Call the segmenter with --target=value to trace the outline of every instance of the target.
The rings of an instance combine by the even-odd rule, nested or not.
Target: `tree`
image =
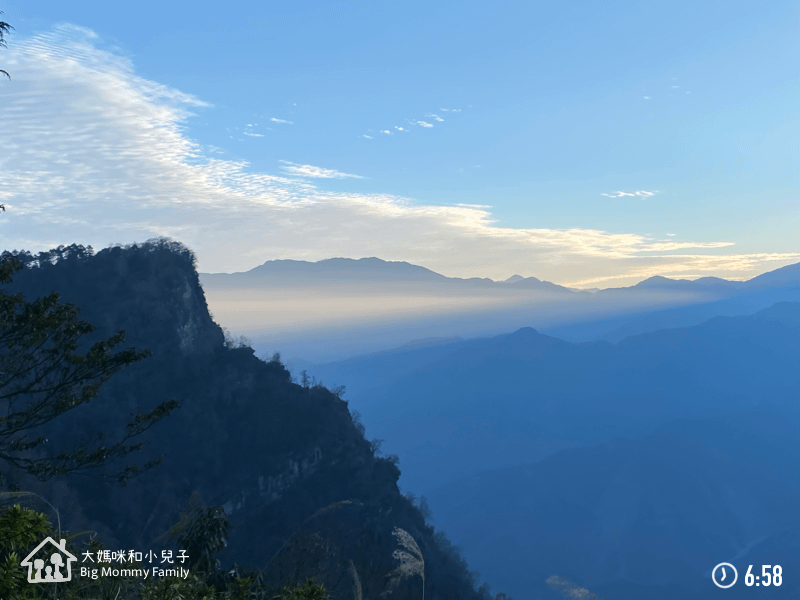
[[[208,575],[214,572],[218,567],[217,554],[226,547],[231,526],[221,506],[206,508],[200,505],[199,497],[196,493],[190,500],[189,506],[183,513],[178,523],[173,526],[169,533],[170,537],[176,540],[181,548],[186,550],[189,558],[189,566]]]
[[[330,600],[330,595],[322,583],[316,584],[313,578],[309,578],[304,585],[298,585],[293,588],[285,587],[281,590],[280,596],[281,600]]]
[[[6,22],[0,21],[0,47],[7,47],[4,37],[4,35],[10,32],[13,27]],[[0,73],[5,74],[10,80],[10,76],[7,71],[0,69]],[[0,208],[5,209],[1,204]],[[0,11],[0,14],[3,14],[3,11]]]
[[[27,583],[24,572],[20,567],[20,561],[27,555],[27,550],[42,540],[44,536],[52,533],[51,528],[46,515],[21,506],[17,504],[3,510],[0,514],[0,598],[19,598],[25,589],[31,590],[32,586]]]
[[[146,358],[151,353],[132,348],[114,351],[125,340],[125,332],[121,330],[110,338],[97,342],[84,354],[77,352],[79,346],[94,329],[93,325],[79,319],[79,309],[72,304],[59,302],[59,294],[53,293],[28,303],[21,294],[10,295],[0,287],[0,459],[44,481],[56,475],[71,472],[85,472],[140,449],[143,443],[128,443],[172,412],[179,404],[174,400],[165,401],[151,411],[135,415],[118,442],[103,443],[105,436],[92,448],[81,446],[46,457],[42,451],[49,440],[43,436],[32,438],[29,434],[71,410],[96,398],[101,387],[111,376],[126,366]],[[13,273],[23,268],[21,261],[8,252],[0,256],[0,285],[11,283]],[[104,475],[123,483],[160,463],[163,456],[143,466],[131,465],[112,475]]]

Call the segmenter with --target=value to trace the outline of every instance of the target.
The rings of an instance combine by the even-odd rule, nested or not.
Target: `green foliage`
[[[105,382],[123,368],[148,356],[150,352],[133,349],[114,351],[125,339],[124,331],[96,343],[84,354],[77,352],[80,342],[95,329],[92,324],[79,319],[79,309],[72,304],[59,302],[59,294],[53,293],[29,302],[20,294],[11,295],[0,288],[0,406],[3,415],[0,419],[0,459],[33,475],[43,481],[68,472],[89,470],[140,449],[142,443],[128,444],[131,440],[171,413],[179,404],[173,400],[163,403],[150,412],[137,414],[126,427],[125,434],[116,442],[100,444],[91,449],[82,446],[47,457],[32,453],[48,442],[46,436],[29,437],[30,434],[65,413],[94,399]],[[0,258],[0,283],[10,284],[13,273],[24,267],[16,256],[5,253]],[[157,459],[141,467],[132,465],[113,475],[116,480],[123,483],[160,463]]]
[[[186,579],[166,577],[156,579],[150,578],[141,585],[138,596],[141,600],[214,600],[219,597],[215,588],[207,584],[204,577],[200,576],[197,572],[191,572]]]
[[[96,578],[79,577],[58,586],[58,597],[65,600],[251,600],[254,577],[239,575],[226,577],[217,570],[210,574],[193,567],[186,578],[176,577],[143,578],[127,575],[108,575]],[[28,583],[25,570],[20,566],[20,561],[46,537],[55,535],[47,516],[17,504],[0,511],[0,600],[23,600],[49,597],[54,587]],[[219,541],[220,529],[227,530],[227,526],[220,526],[219,519],[214,510],[198,509],[191,504],[185,514],[191,525],[184,534],[199,535],[206,533]],[[84,548],[94,556],[105,548],[96,538],[90,538]],[[80,556],[81,550],[73,544],[75,536],[66,535],[70,553]],[[147,570],[147,565],[128,561],[123,568]],[[214,578],[225,582],[221,590],[209,581]],[[317,594],[309,596],[298,596],[316,599],[326,598]],[[101,568],[100,564],[93,564],[92,568]]]
[[[329,600],[330,596],[322,583],[316,584],[313,578],[309,578],[305,584],[295,586],[294,588],[284,587],[281,592],[280,596],[281,600]]]
[[[50,530],[49,520],[47,516],[16,504],[6,509],[0,516],[0,550],[25,548],[40,541]]]
[[[35,597],[36,589],[34,585],[28,583],[25,571],[20,566],[21,561],[43,538],[52,533],[49,521],[46,515],[16,504],[5,509],[0,516],[0,598],[7,599],[28,598]]]
[[[184,511],[178,523],[172,527],[169,533],[171,538],[177,540],[179,546],[187,551],[190,567],[203,573],[210,574],[217,568],[217,555],[227,544],[230,524],[222,507],[203,508],[197,505],[199,501],[198,496],[194,495],[190,501],[189,507]]]
[[[252,577],[240,576],[242,577],[237,577],[229,583],[228,587],[224,594],[224,600],[250,600],[251,598],[254,581]]]

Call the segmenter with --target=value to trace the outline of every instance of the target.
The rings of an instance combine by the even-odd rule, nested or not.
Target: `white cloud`
[[[350,178],[363,179],[362,176],[344,173],[335,170],[322,168],[309,165],[302,165],[283,160],[281,160],[281,169],[289,175],[312,178],[332,178],[337,179]]]
[[[429,128],[433,127],[433,125],[424,121],[416,121],[415,124],[420,125],[420,126],[425,128]]]
[[[402,127],[396,126],[394,128],[399,131],[404,131],[406,130]]]
[[[613,198],[617,198],[629,196],[634,197],[648,198],[653,196],[659,192],[657,191],[640,191],[630,192],[618,191],[610,194],[608,193],[602,193],[601,195]]]
[[[439,122],[443,122],[445,120],[435,114],[429,114],[431,113],[424,115],[428,118],[432,118],[437,121]]]
[[[668,233],[665,235],[670,236],[672,236],[670,237],[677,235],[674,233]]]
[[[252,133],[248,131],[244,131],[243,134],[252,137],[264,137],[264,134]]]
[[[41,250],[59,244],[81,243],[100,248],[115,243],[142,241],[157,235],[171,235],[197,252],[201,271],[242,271],[274,258],[318,260],[335,256],[373,256],[419,264],[450,276],[501,278],[508,271],[527,272],[531,264],[537,264],[537,277],[565,284],[589,286],[667,273],[742,277],[800,260],[800,253],[719,254],[733,242],[656,240],[638,233],[615,233],[594,229],[511,228],[498,226],[488,207],[479,205],[455,206],[428,205],[390,194],[333,192],[318,187],[307,180],[353,177],[344,172],[285,162],[282,169],[292,177],[261,174],[244,161],[217,157],[185,134],[191,110],[210,106],[197,98],[137,76],[128,60],[96,48],[86,30],[64,26],[32,39],[16,39],[3,54],[4,66],[15,78],[0,87],[0,112],[5,117],[0,132],[0,159],[4,171],[0,199],[9,208],[0,218],[0,238],[6,248]],[[617,192],[608,196],[632,195],[646,197],[645,192]]]
[[[373,139],[373,136],[368,135],[364,134],[361,136],[367,139]]]
[[[392,135],[392,132],[388,130],[381,130],[380,132],[388,135]]]
[[[273,122],[277,123],[286,124],[294,124],[293,122],[286,120],[272,117],[270,120]]]
[[[651,98],[648,96],[644,96],[643,99],[648,100]]]

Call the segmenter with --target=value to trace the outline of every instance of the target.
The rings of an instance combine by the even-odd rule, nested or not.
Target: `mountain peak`
[[[676,280],[661,276],[652,276],[636,284],[634,287],[658,287],[666,285],[679,281],[685,281],[683,280]]]
[[[788,326],[796,327],[800,325],[800,302],[794,302],[784,301],[775,304],[756,313],[753,318],[763,321],[776,321]]]
[[[755,277],[746,282],[748,287],[757,287],[773,285],[779,285],[796,286],[800,285],[800,263],[795,263],[774,270]]]

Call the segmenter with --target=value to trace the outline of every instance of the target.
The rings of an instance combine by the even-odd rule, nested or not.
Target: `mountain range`
[[[746,571],[748,564],[800,564],[800,481],[797,477],[800,449],[800,302],[778,302],[751,315],[716,316],[696,325],[663,329],[626,337],[619,341],[569,342],[526,328],[493,338],[433,340],[330,364],[307,366],[308,374],[326,381],[348,384],[350,404],[361,413],[368,434],[382,440],[383,451],[400,456],[402,488],[425,495],[433,514],[432,522],[461,546],[468,562],[490,581],[516,597],[545,593],[547,575],[558,573],[603,598],[666,600],[672,598],[749,597],[750,589],[716,590],[709,579],[712,566],[726,560]],[[781,589],[761,590],[761,598],[794,598],[799,590],[789,584]]]
[[[414,339],[457,336],[468,338],[495,336],[527,326],[575,341],[589,341],[626,325],[632,320],[655,312],[740,298],[720,314],[746,314],[781,301],[800,301],[800,263],[784,267],[743,282],[704,277],[694,281],[652,277],[633,286],[595,291],[577,291],[535,278],[515,276],[499,283],[486,278],[454,279],[406,262],[387,262],[376,258],[350,259],[338,258],[314,262],[287,260],[269,261],[247,272],[227,274],[199,274],[214,318],[234,333],[248,336],[258,353],[281,352],[289,361],[298,364],[331,362],[399,346]],[[677,321],[682,325],[696,324],[705,319],[697,317]],[[628,333],[642,333],[641,328]]]
[[[76,245],[36,255],[17,253],[26,265],[7,289],[34,299],[56,290],[98,327],[89,342],[126,329],[126,345],[150,349],[153,356],[116,374],[97,399],[43,429],[55,453],[61,440],[95,440],[99,432],[123,428],[131,413],[175,397],[182,407],[148,432],[141,462],[166,454],[163,464],[121,489],[95,478],[67,477],[45,484],[12,471],[12,483],[41,494],[59,509],[64,528],[96,530],[108,547],[168,547],[167,531],[193,497],[223,508],[234,528],[220,561],[264,568],[273,582],[316,574],[339,600],[354,594],[353,564],[364,597],[381,597],[393,566],[394,526],[408,531],[426,558],[425,596],[431,599],[491,599],[469,568],[477,569],[485,581],[519,599],[593,598],[643,600],[755,597],[752,589],[717,590],[708,578],[715,563],[735,563],[742,579],[748,564],[784,565],[785,585],[756,591],[757,597],[792,600],[799,591],[789,572],[800,561],[797,464],[800,459],[800,302],[796,301],[798,264],[739,283],[710,278],[696,282],[652,278],[629,288],[582,293],[537,281],[452,280],[413,265],[380,261],[272,261],[257,273],[198,277],[192,252],[179,244],[161,240],[97,252]],[[307,355],[346,355],[353,347],[379,351],[290,373],[278,357],[258,359],[253,348],[225,333],[209,312],[204,295],[217,296],[216,318],[239,334],[225,316],[239,310],[255,324],[267,313],[276,329],[264,338],[274,352],[286,338]],[[599,339],[572,341],[539,331],[539,322],[572,329],[573,336]],[[414,577],[387,597],[421,596],[422,580]]]
[[[800,363],[800,303],[780,303],[751,316],[717,317],[697,326],[662,330],[626,338],[616,344],[601,342],[571,343],[524,328],[511,334],[414,349],[393,351],[308,368],[308,374],[333,385],[346,384],[351,405],[361,413],[370,435],[384,440],[385,451],[401,456],[405,467],[401,483],[416,492],[425,492],[445,478],[508,464],[511,457],[518,462],[537,460],[561,448],[594,443],[618,436],[637,436],[650,433],[670,418],[723,414],[744,410],[792,407],[800,396],[800,375],[795,367]]]
[[[800,563],[800,520],[796,514],[800,499],[798,423],[774,413],[750,411],[717,419],[677,420],[650,435],[634,440],[617,438],[591,446],[564,450],[535,463],[484,472],[439,488],[426,496],[437,524],[465,549],[465,556],[489,581],[498,582],[513,598],[543,591],[547,576],[555,571],[604,597],[619,600],[655,599],[754,598],[752,589],[742,585],[730,590],[717,590],[710,581],[711,568],[722,561],[733,564],[743,578],[749,564],[782,565],[787,573]],[[795,598],[800,591],[797,582],[786,579],[781,588],[760,590],[758,598]]]

